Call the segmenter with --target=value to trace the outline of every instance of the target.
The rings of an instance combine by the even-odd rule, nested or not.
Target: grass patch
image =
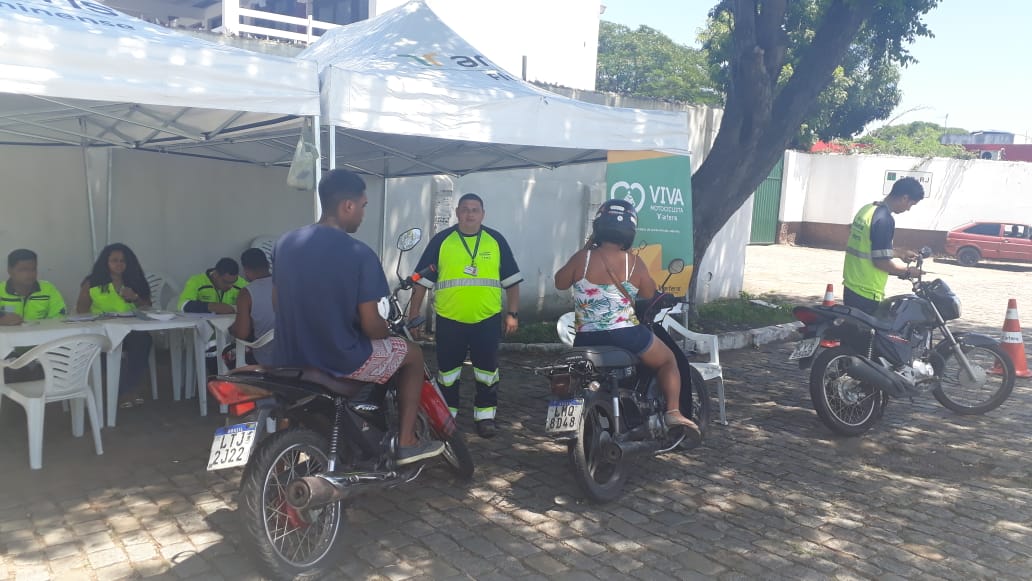
[[[742,292],[738,298],[713,301],[698,308],[698,318],[690,321],[689,328],[698,332],[713,334],[729,331],[749,329],[794,321],[791,310],[795,305],[775,295],[769,294],[755,296]],[[753,302],[755,300],[762,301],[770,306]]]
[[[558,343],[559,341],[556,329],[556,321],[542,321],[531,323],[521,323],[516,333],[512,335],[502,337],[502,342],[513,343]]]

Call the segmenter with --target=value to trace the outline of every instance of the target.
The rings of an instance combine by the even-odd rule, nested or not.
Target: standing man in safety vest
[[[453,415],[457,414],[460,406],[459,381],[464,360],[468,350],[474,369],[476,392],[474,403],[474,420],[480,437],[491,438],[496,434],[497,388],[499,376],[497,355],[502,331],[507,335],[518,330],[519,284],[523,279],[508,243],[500,233],[481,225],[485,215],[483,201],[477,194],[467,193],[460,198],[456,212],[458,224],[439,233],[429,242],[416,268],[417,272],[435,264],[437,271],[420,280],[413,289],[409,314],[411,320],[417,318],[427,289],[435,289],[434,307],[436,312],[436,346],[439,382],[444,396]],[[502,313],[502,289],[506,294],[506,313]]]
[[[897,181],[884,201],[868,204],[860,209],[853,220],[848,241],[843,271],[844,281],[844,303],[848,306],[856,307],[869,314],[873,314],[884,295],[884,290],[889,274],[905,276],[909,278],[918,274],[918,270],[897,257],[893,245],[895,223],[893,214],[906,212],[924,198],[923,186],[916,179],[907,177]],[[901,251],[902,257],[909,261],[918,255],[912,251]]]

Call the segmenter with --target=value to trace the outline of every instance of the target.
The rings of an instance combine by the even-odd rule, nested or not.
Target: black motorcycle
[[[383,385],[334,378],[316,369],[243,367],[225,376],[210,377],[207,389],[235,416],[246,415],[245,422],[216,430],[207,470],[244,466],[238,503],[246,533],[251,537],[262,571],[272,579],[314,579],[326,575],[345,554],[341,547],[344,501],[360,494],[389,488],[417,479],[426,463],[398,466],[395,461],[398,423],[397,390],[394,379]],[[425,374],[417,423],[417,437],[444,441],[446,450],[440,457],[459,479],[471,479],[474,469],[473,459],[429,370]],[[379,308],[393,333],[411,339],[398,296],[399,291],[410,289],[421,273],[403,279]],[[409,230],[400,237],[397,245],[403,253],[415,247],[421,237],[419,229]]]
[[[800,331],[804,339],[798,342],[789,360],[798,360],[801,368],[812,367],[810,378],[811,400],[821,420],[832,430],[842,435],[857,436],[871,429],[882,417],[889,398],[911,398],[930,392],[945,407],[958,414],[983,414],[1000,406],[1010,395],[1016,378],[1013,363],[994,338],[975,333],[951,332],[947,322],[961,317],[961,302],[941,278],[927,283],[920,274],[912,280],[913,294],[893,296],[881,302],[873,316],[848,306],[799,306],[794,309],[793,315],[805,325]],[[919,271],[932,250],[925,247],[916,262]],[[937,329],[942,338],[934,343]]]
[[[575,478],[585,495],[594,502],[607,502],[619,498],[628,475],[627,459],[646,454],[656,455],[678,449],[689,449],[684,430],[676,428],[668,430],[664,420],[666,403],[653,371],[640,363],[636,355],[619,347],[597,346],[593,347],[574,347],[562,354],[554,364],[534,371],[549,376],[552,396],[545,420],[545,431],[566,442]],[[710,398],[701,375],[689,363],[683,352],[660,324],[678,302],[672,295],[660,292],[653,299],[636,301],[636,314],[675,354],[682,381],[679,406],[682,414],[696,422],[705,437],[710,419]],[[667,268],[671,275],[683,271],[684,261],[676,258]]]

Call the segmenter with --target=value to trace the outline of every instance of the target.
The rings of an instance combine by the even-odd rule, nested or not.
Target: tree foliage
[[[792,146],[807,148],[819,139],[849,138],[861,132],[869,122],[887,118],[900,102],[901,94],[898,84],[900,75],[899,66],[886,55],[883,42],[871,27],[863,28],[848,48],[840,63],[833,71],[831,81],[820,94],[814,109],[801,126]],[[797,0],[788,3],[785,19],[785,33],[787,40],[784,68],[779,78],[779,83],[786,83],[814,38],[827,4],[826,0]],[[724,88],[730,80],[730,55],[733,50],[732,35],[733,20],[730,2],[723,2],[712,10],[706,28],[700,34],[711,75]]]
[[[975,154],[958,145],[948,145],[940,143],[940,138],[944,133],[955,134],[967,134],[966,130],[958,128],[947,129],[935,123],[918,121],[907,124],[886,126],[873,131],[858,141],[864,145],[864,152],[921,157],[951,157],[965,159],[974,158]]]
[[[647,26],[641,26],[635,30],[603,20],[600,24],[596,89],[634,96],[667,100],[673,100],[703,105],[720,105],[724,101],[719,86],[710,80],[705,57],[699,50],[678,44],[662,33]]]
[[[913,60],[906,46],[917,37],[932,35],[920,18],[938,4],[939,0],[723,0],[713,11],[715,18],[725,13],[730,32],[726,55],[726,97],[722,122],[710,152],[692,178],[696,265],[700,264],[715,235],[766,177],[807,118],[816,112],[821,94],[835,80],[835,73],[845,62],[860,39],[870,50],[869,59],[903,66]],[[800,7],[805,7],[811,27],[802,29]],[[692,289],[696,282],[697,267],[693,273]]]

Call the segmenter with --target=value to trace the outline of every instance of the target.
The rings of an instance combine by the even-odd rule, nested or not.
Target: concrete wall
[[[942,250],[946,232],[969,221],[993,220],[1032,223],[1032,198],[1028,194],[1032,185],[1032,163],[938,158],[931,159],[875,155],[829,155],[788,152],[786,156],[780,214],[782,241],[817,247],[844,248],[849,226],[856,211],[863,205],[883,198],[892,184],[886,180],[887,172],[916,171],[930,173],[931,182],[926,188],[926,198],[909,211],[896,217],[896,245],[914,248],[927,245],[938,251]]]
[[[286,170],[119,149],[111,152],[112,186],[111,238],[107,237],[107,150],[92,150],[89,155],[89,172],[93,193],[94,227],[98,250],[109,242],[125,242],[138,254],[145,271],[163,272],[181,286],[187,277],[210,266],[221,256],[238,257],[255,236],[280,233],[312,221],[314,212],[312,195],[285,187]],[[0,259],[17,247],[33,248],[40,256],[40,277],[54,282],[70,303],[77,297],[78,285],[90,269],[96,252],[91,247],[90,213],[82,154],[78,148],[0,147],[0,175],[4,176],[3,199],[0,203]],[[383,188],[378,181],[372,187]]]

